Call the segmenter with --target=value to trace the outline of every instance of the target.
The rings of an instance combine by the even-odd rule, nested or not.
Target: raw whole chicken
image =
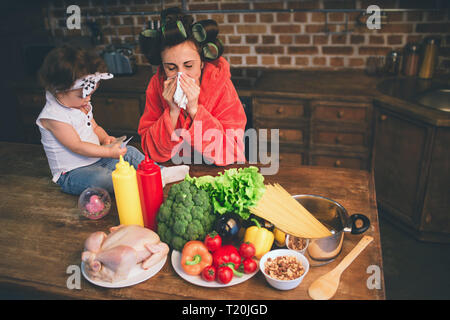
[[[92,233],[85,241],[85,249],[81,256],[85,266],[85,271],[90,278],[97,280],[108,282],[115,282],[127,279],[129,273],[135,265],[140,264],[143,269],[148,269],[163,259],[169,253],[169,248],[166,243],[161,242],[159,236],[151,230],[137,225],[118,225],[120,226],[110,228],[110,234],[108,235],[101,231]]]

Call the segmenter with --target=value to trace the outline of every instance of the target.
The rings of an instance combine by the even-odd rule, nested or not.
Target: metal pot
[[[310,239],[309,245],[307,251],[310,258],[317,261],[326,262],[331,261],[338,256],[341,251],[344,237],[344,232],[350,232],[353,234],[360,234],[366,231],[370,226],[370,221],[365,215],[357,213],[349,216],[346,210],[342,205],[335,201],[321,196],[313,195],[294,195],[293,197],[330,230],[333,235],[322,238]],[[355,226],[358,220],[362,221],[362,227]]]

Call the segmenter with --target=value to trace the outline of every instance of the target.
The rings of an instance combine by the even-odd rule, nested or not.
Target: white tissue
[[[178,72],[177,77],[177,85],[173,98],[175,103],[181,108],[185,110],[186,110],[186,106],[188,101],[186,96],[180,85],[180,77],[182,73],[183,72]]]

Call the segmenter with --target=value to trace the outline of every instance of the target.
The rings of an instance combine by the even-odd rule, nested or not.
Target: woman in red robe
[[[246,116],[241,102],[231,81],[229,64],[221,55],[223,48],[221,43],[217,38],[218,28],[214,20],[208,20],[192,23],[192,18],[183,14],[177,9],[167,9],[161,13],[161,28],[153,35],[151,49],[145,53],[150,63],[158,65],[158,71],[151,79],[146,92],[146,103],[145,110],[140,120],[138,131],[141,137],[143,150],[155,161],[162,162],[182,156],[184,160],[198,162],[198,155],[191,158],[197,151],[206,163],[213,163],[217,165],[226,165],[238,162],[245,162],[243,137],[246,123]]]

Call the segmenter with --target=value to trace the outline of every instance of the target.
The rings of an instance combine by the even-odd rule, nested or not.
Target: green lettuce
[[[188,173],[185,180],[193,183],[197,187],[209,193],[213,207],[215,212],[222,214],[229,212],[235,213],[245,220],[249,218],[250,214],[249,208],[256,206],[258,202],[264,193],[265,189],[263,175],[259,173],[259,169],[253,166],[238,169],[232,168],[220,173],[215,177],[208,175],[200,177],[190,177]]]

